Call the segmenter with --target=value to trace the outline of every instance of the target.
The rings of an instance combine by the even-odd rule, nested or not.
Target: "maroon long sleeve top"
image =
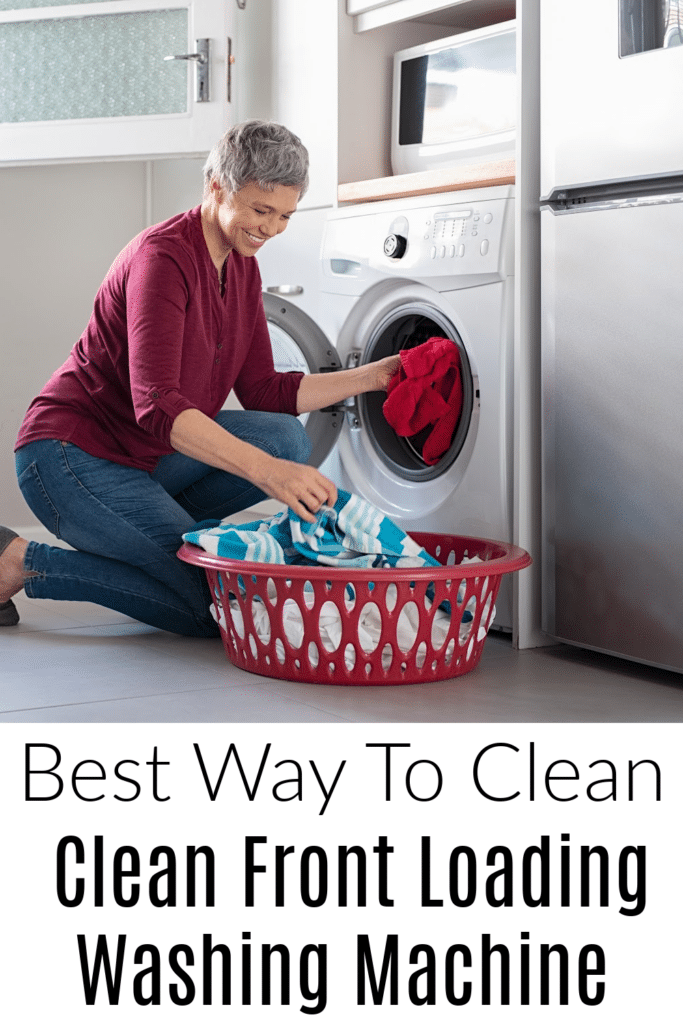
[[[214,419],[232,389],[245,409],[296,413],[296,397],[302,372],[276,372],[261,296],[261,280],[256,260],[231,251],[226,264],[223,295],[203,234],[199,207],[143,231],[118,255],[97,294],[89,324],[67,359],[29,406],[14,448],[42,438],[70,441],[95,456],[151,472],[161,456],[173,451],[169,438],[174,419],[180,412],[194,407]]]

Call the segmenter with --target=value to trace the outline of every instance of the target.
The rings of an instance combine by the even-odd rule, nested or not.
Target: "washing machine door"
[[[394,519],[413,521],[430,514],[452,498],[472,458],[478,428],[480,407],[478,374],[464,340],[455,311],[447,305],[435,291],[417,282],[393,280],[379,283],[369,289],[353,309],[340,335],[338,345],[342,358],[352,362],[353,352],[346,349],[356,345],[357,362],[371,362],[419,345],[432,337],[448,338],[458,349],[462,382],[462,409],[449,446],[434,465],[425,461],[422,450],[426,436],[401,437],[390,426],[383,413],[384,393],[372,392],[358,396],[356,421],[350,418],[338,450],[351,488],[362,494]]]
[[[264,291],[263,303],[269,331],[275,368],[278,372],[295,371],[306,373],[331,372],[341,369],[341,363],[337,352],[317,323],[291,301]],[[299,416],[312,443],[312,449],[309,464],[318,467],[330,453],[340,434],[344,416],[343,411],[337,407],[326,408]]]
[[[400,302],[379,319],[367,340],[362,361],[370,362],[416,347],[435,337],[446,338],[458,349],[461,373],[462,395],[462,409],[450,442],[435,464],[428,463],[423,456],[423,449],[430,432],[430,427],[411,437],[399,436],[388,423],[382,411],[386,394],[373,392],[359,396],[361,419],[377,454],[397,476],[410,481],[433,481],[448,471],[463,454],[463,448],[468,435],[473,439],[473,434],[470,430],[475,403],[475,385],[468,355],[459,332],[451,320],[439,309],[418,298]]]

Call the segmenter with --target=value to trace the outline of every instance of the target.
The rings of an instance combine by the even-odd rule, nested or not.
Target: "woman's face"
[[[265,242],[286,229],[290,216],[295,212],[299,198],[299,190],[294,187],[278,185],[271,191],[265,191],[252,181],[237,192],[216,191],[216,197],[219,201],[217,216],[223,242],[227,249],[235,249],[241,256],[254,256]]]

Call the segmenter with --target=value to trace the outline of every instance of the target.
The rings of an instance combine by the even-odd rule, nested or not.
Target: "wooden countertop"
[[[515,184],[515,160],[500,161],[467,165],[456,168],[440,169],[357,182],[342,183],[338,185],[338,202],[343,203],[357,203],[415,196],[466,189],[508,184]]]

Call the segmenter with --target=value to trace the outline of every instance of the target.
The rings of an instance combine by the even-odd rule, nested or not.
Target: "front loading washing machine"
[[[513,339],[513,192],[510,185],[364,204],[329,211],[322,244],[319,312],[316,322],[291,302],[269,295],[263,297],[278,367],[328,372],[373,361],[438,336],[447,338],[459,348],[463,388],[462,411],[449,447],[434,466],[422,458],[421,438],[400,438],[387,423],[382,412],[384,393],[369,393],[309,416],[306,425],[314,445],[312,461],[340,486],[365,497],[405,530],[466,534],[503,540],[512,540],[512,361]],[[501,587],[495,627],[509,630],[512,624],[511,589]]]

